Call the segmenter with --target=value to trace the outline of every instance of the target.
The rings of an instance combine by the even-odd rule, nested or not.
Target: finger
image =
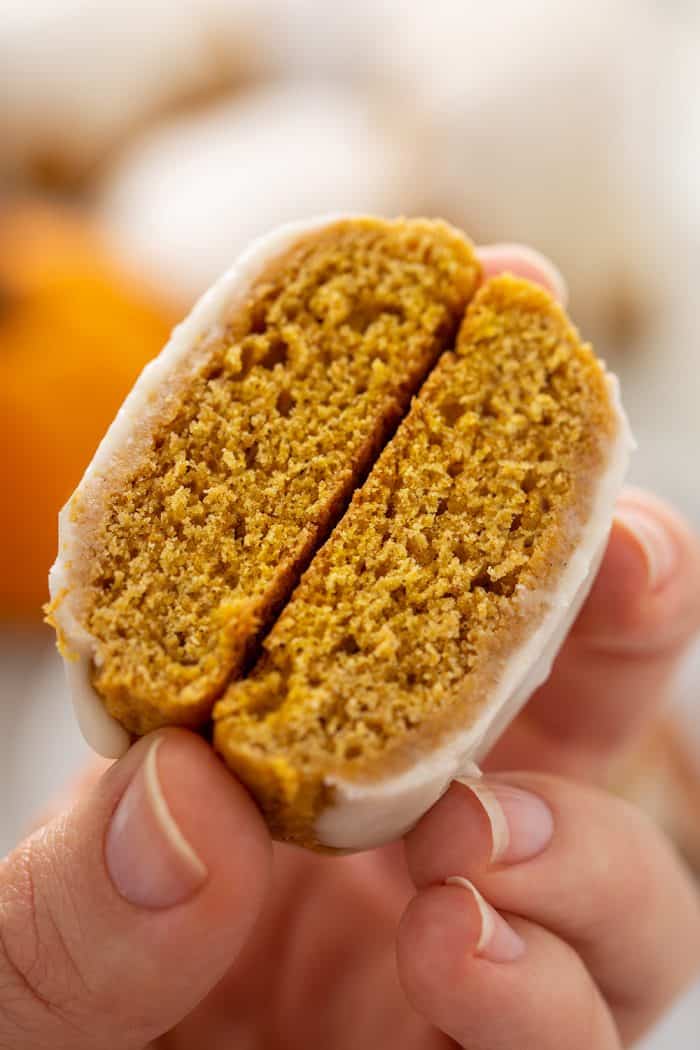
[[[493,751],[489,768],[536,768],[583,776],[603,774],[610,760],[634,740],[662,704],[686,646],[700,626],[700,543],[680,516],[660,500],[633,488],[622,495],[603,563],[592,590],[546,684],[531,699],[521,720]]]
[[[523,919],[508,915],[508,922],[491,908],[467,881],[422,889],[410,903],[398,930],[397,959],[399,976],[411,1005],[461,1046],[474,1050],[553,1050],[619,1050],[620,1044],[612,1018],[599,992],[576,953],[553,934]]]
[[[664,839],[638,810],[591,787],[537,774],[515,774],[453,786],[405,839],[409,869],[419,889],[458,875],[472,881],[496,909],[513,913],[544,927],[571,945],[577,952],[610,1003],[624,1039],[636,1038],[663,1010],[700,968],[700,905],[694,885]]]
[[[39,830],[0,865],[0,1046],[125,1050],[142,1046],[171,1027],[203,998],[228,969],[248,936],[264,898],[270,866],[270,842],[254,803],[201,739],[184,731],[170,730],[142,739],[65,816]]]
[[[568,298],[568,290],[563,276],[556,266],[545,256],[533,248],[524,245],[503,243],[478,247],[477,253],[482,266],[484,279],[506,272],[528,279],[546,288],[562,305],[566,305]]]

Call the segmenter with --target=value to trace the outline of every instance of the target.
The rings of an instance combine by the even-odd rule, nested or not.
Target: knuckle
[[[657,866],[655,861],[658,850],[657,833],[650,819],[632,803],[618,799],[616,805],[619,834],[614,840],[616,844],[613,869],[615,898],[638,915],[648,913],[648,908],[658,894]]]
[[[649,915],[660,897],[657,832],[648,817],[633,805],[621,799],[609,799],[608,819],[602,827],[591,851],[581,914],[583,922],[582,939],[590,944],[598,942],[609,926],[611,912],[615,914],[619,923],[627,916]]]

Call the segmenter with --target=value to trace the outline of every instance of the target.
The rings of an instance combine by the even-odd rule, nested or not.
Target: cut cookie
[[[81,714],[115,754],[136,735],[166,724],[213,727],[214,747],[254,795],[276,837],[310,847],[344,851],[373,847],[405,833],[458,775],[471,769],[545,676],[595,576],[632,444],[615,383],[547,292],[507,274],[489,281],[475,294],[480,271],[466,239],[442,223],[348,219],[283,232],[228,274],[199,305],[136,385],[61,519],[61,553],[51,577],[55,619]]]

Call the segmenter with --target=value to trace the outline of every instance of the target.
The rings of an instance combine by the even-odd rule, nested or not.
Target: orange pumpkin
[[[0,618],[4,620],[38,620],[47,594],[47,571],[56,554],[58,510],[73,490],[113,415],[144,364],[163,346],[175,317],[172,305],[166,306],[114,261],[97,233],[82,216],[47,205],[25,202],[0,214],[0,489]]]

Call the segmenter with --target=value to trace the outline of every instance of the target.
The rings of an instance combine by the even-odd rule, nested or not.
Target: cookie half
[[[306,845],[346,850],[373,847],[405,833],[459,773],[469,772],[528,696],[542,681],[591,583],[602,552],[631,445],[615,384],[548,294],[528,282],[505,275],[487,282],[469,307],[454,351],[442,355],[405,418],[263,643],[262,654],[246,679],[231,684],[215,710],[215,747],[257,798],[275,835]]]
[[[343,218],[284,228],[258,243],[208,292],[136,383],[60,519],[59,555],[50,577],[52,608],[82,726],[98,749],[116,755],[129,738],[164,725],[202,726],[228,682],[241,674],[255,644],[288,597],[302,571],[341,514],[441,352],[450,347],[481,272],[465,236],[441,222]]]

